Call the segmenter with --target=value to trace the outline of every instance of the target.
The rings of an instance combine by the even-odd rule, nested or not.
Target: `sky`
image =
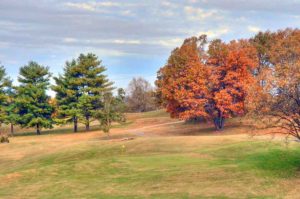
[[[153,84],[155,80],[157,70],[165,64],[170,53],[175,47],[180,46],[185,38],[207,34],[209,39],[222,38],[225,42],[235,39],[252,37],[259,31],[283,29],[287,27],[300,28],[300,0],[157,0],[90,0],[0,0],[0,63],[6,67],[8,75],[16,81],[18,76],[19,68],[32,60],[49,67],[54,76],[62,72],[66,61],[77,57],[81,53],[93,52],[97,55],[107,69],[106,73],[111,81],[115,82],[115,86],[126,88],[130,80],[134,77],[143,77]]]

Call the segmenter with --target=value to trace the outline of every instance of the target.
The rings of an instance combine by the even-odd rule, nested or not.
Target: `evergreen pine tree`
[[[76,62],[77,61],[73,60],[70,62],[66,62],[66,64],[64,70],[64,74],[57,77],[54,77],[55,83],[54,87],[52,85],[52,90],[56,92],[56,98],[57,114],[55,119],[57,123],[63,124],[70,123],[72,122],[74,126],[74,132],[78,132],[78,124],[79,120],[81,117],[81,112],[78,105],[79,103],[79,98],[81,95],[78,86],[73,82],[75,81],[77,77],[76,75],[71,68],[76,67]]]
[[[60,120],[68,122],[73,121],[74,123],[74,131],[77,132],[77,122],[80,122],[86,125],[86,130],[89,130],[92,119],[94,119],[94,112],[104,106],[104,101],[103,97],[104,93],[112,90],[112,84],[103,73],[106,71],[106,67],[102,66],[101,62],[96,55],[90,53],[86,55],[82,54],[75,60],[70,61],[72,62],[67,62],[64,70],[64,74],[56,78],[55,79],[56,85],[52,87],[56,94],[57,102],[59,109],[58,111]]]
[[[75,68],[73,68],[78,77],[74,83],[78,85],[81,95],[79,99],[79,106],[81,110],[81,113],[83,117],[83,122],[86,126],[86,130],[89,130],[91,120],[93,116],[94,111],[104,106],[103,102],[104,97],[104,93],[108,92],[112,90],[112,83],[108,80],[106,75],[102,74],[106,71],[106,69],[96,55],[90,53],[86,55],[82,54],[77,58],[77,64]]]
[[[9,103],[9,99],[8,95],[7,95],[10,90],[12,83],[12,81],[7,77],[5,69],[3,66],[0,66],[0,121],[1,123],[6,122],[7,119],[9,115],[6,111]]]
[[[20,68],[20,75],[18,79],[21,85],[17,87],[17,94],[16,103],[19,116],[18,123],[23,127],[36,127],[36,132],[39,136],[41,133],[41,128],[52,128],[53,121],[51,116],[54,110],[54,108],[49,104],[50,97],[46,95],[46,91],[48,88],[50,83],[49,82],[51,74],[49,72],[49,68],[42,66],[35,62],[29,62],[28,64]]]
[[[6,92],[6,97],[5,110],[6,114],[5,123],[10,125],[10,132],[13,136],[14,132],[14,125],[16,125],[18,120],[19,114],[18,116],[17,107],[15,100],[17,96],[15,88],[13,86],[9,86],[5,92]]]

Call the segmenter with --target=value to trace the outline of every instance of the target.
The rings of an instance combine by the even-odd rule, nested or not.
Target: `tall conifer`
[[[108,92],[112,90],[112,83],[108,80],[106,75],[102,74],[106,71],[106,69],[96,55],[90,53],[86,55],[82,54],[75,60],[70,61],[72,62],[67,62],[64,70],[64,74],[56,78],[55,79],[56,85],[52,87],[56,93],[57,103],[59,108],[58,112],[59,113],[59,118],[64,120],[67,122],[73,121],[74,125],[74,131],[77,132],[77,123],[80,122],[84,124],[87,130],[89,130],[91,121],[94,119],[94,115],[95,111],[102,108],[104,101],[103,97],[104,93]]]
[[[17,94],[16,103],[19,117],[17,122],[23,127],[35,127],[37,135],[41,134],[41,128],[52,128],[53,121],[51,116],[53,112],[53,107],[49,104],[50,97],[45,93],[49,86],[50,77],[49,68],[41,65],[35,62],[29,62],[28,64],[20,68],[20,75],[18,79],[21,85],[17,87]]]
[[[7,110],[9,98],[8,95],[8,93],[11,87],[12,83],[12,81],[7,77],[5,69],[3,66],[0,66],[0,121],[1,123],[6,122],[7,119],[9,115],[6,110]]]

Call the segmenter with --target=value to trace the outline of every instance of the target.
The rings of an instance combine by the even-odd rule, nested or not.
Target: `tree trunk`
[[[89,116],[86,116],[86,131],[89,131],[90,129],[90,125]]]
[[[77,132],[78,130],[78,122],[77,117],[75,117],[73,118],[74,124],[74,130],[72,131]]]
[[[10,125],[10,132],[12,136],[14,133],[14,124],[12,122]]]
[[[219,129],[218,121],[218,117],[217,117],[213,119],[214,121],[214,125],[217,132]]]
[[[222,113],[219,111],[218,113],[218,117],[214,118],[214,124],[217,131],[223,130],[225,121],[225,118],[224,118]]]
[[[226,118],[222,117],[220,119],[220,129],[223,130],[224,128],[225,119]]]
[[[41,135],[40,129],[40,125],[38,123],[36,126],[36,131],[37,135]]]

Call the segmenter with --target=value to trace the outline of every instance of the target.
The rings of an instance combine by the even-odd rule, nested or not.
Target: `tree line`
[[[157,94],[161,103],[174,118],[179,118],[185,120],[196,118],[200,118],[212,122],[217,130],[223,130],[225,119],[240,116],[251,115],[252,118],[257,118],[256,122],[281,133],[300,139],[300,30],[288,28],[284,30],[260,32],[250,39],[246,39],[234,40],[227,43],[219,39],[208,41],[206,35],[186,39],[181,46],[173,50],[166,64],[158,72],[156,83],[157,88]]]
[[[7,76],[3,65],[0,69],[0,102],[1,106],[0,115],[1,123],[6,123],[11,125],[11,133],[14,133],[13,125],[19,125],[27,128],[31,127],[35,128],[37,134],[41,134],[41,129],[46,128],[52,128],[54,124],[63,124],[72,123],[74,127],[74,132],[78,132],[78,122],[85,125],[86,130],[90,130],[90,122],[97,120],[100,122],[102,129],[109,133],[110,124],[115,121],[120,122],[124,121],[123,110],[124,92],[120,88],[117,96],[113,95],[113,84],[104,73],[106,69],[96,55],[90,53],[85,55],[81,54],[78,58],[66,62],[63,74],[54,78],[55,84],[50,86],[50,79],[52,75],[49,70],[49,67],[44,66],[32,61],[20,68],[18,80],[19,86],[12,85],[12,80]],[[56,94],[55,98],[51,98],[45,93],[51,88]]]
[[[103,130],[108,133],[112,122],[119,122],[126,121],[123,112],[141,112],[154,110],[160,107],[165,107],[172,117],[187,120],[198,118],[209,121],[214,124],[216,130],[223,130],[226,118],[249,115],[257,121],[262,126],[275,129],[287,135],[291,135],[300,139],[300,29],[287,29],[283,30],[260,32],[250,39],[233,40],[227,43],[219,39],[208,41],[206,35],[186,39],[181,46],[173,50],[166,64],[158,71],[155,90],[144,78],[134,78],[130,83],[126,94],[124,89],[119,88],[117,94],[113,94],[113,84],[104,73],[106,69],[96,55],[90,53],[85,55],[81,54],[78,58],[66,62],[63,73],[54,77],[55,85],[50,85],[51,74],[48,67],[43,66],[35,62],[30,62],[21,68],[18,79],[19,85],[15,87],[5,72],[4,66],[0,67],[0,122],[10,124],[12,133],[14,125],[36,128],[36,133],[40,134],[42,128],[52,128],[54,124],[63,124],[72,123],[74,132],[78,132],[78,124],[82,122],[89,131],[91,122],[98,120]],[[50,98],[45,92],[51,88],[56,94],[55,98]]]
[[[14,134],[14,126],[18,125],[23,128],[35,128],[38,136],[43,128],[53,128],[53,125],[73,124],[73,132],[78,132],[78,124],[84,124],[86,131],[90,130],[91,122],[98,121],[103,131],[109,133],[112,122],[125,122],[124,112],[142,112],[156,109],[154,89],[149,82],[142,78],[133,78],[128,87],[128,95],[123,88],[119,88],[115,94],[113,84],[104,73],[106,69],[95,54],[89,53],[87,54],[80,54],[78,58],[66,62],[62,73],[54,77],[54,85],[50,85],[50,80],[53,76],[48,67],[38,64],[37,62],[31,61],[26,65],[20,68],[18,79],[19,86],[13,85],[12,81],[7,75],[4,67],[0,66],[0,123],[5,123],[10,125],[11,134]],[[46,92],[51,89],[55,92],[55,97],[51,98]]]

